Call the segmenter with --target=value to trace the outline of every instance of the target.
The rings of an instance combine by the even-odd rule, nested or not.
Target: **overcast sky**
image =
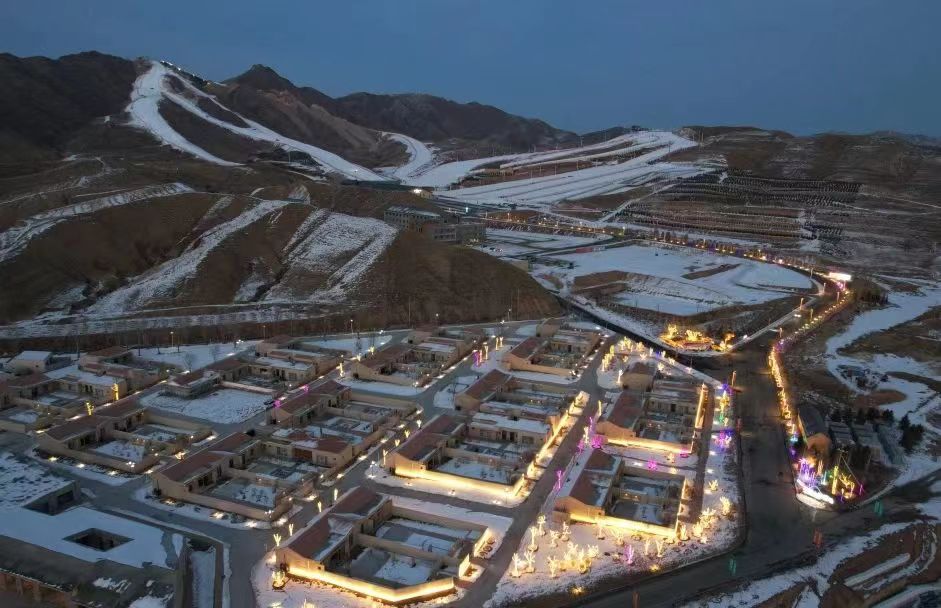
[[[670,128],[690,124],[749,124],[801,133],[828,131],[864,132],[887,129],[941,136],[941,2],[934,0],[789,0],[785,2],[754,0],[610,0],[361,0],[255,1],[9,0],[0,3],[0,50],[20,55],[54,56],[92,49],[128,57],[164,58],[217,81],[238,74],[257,62],[268,65],[298,84],[312,86],[334,96],[354,92],[426,92],[458,100],[493,104],[513,113],[542,118],[561,128],[587,131],[625,123]]]

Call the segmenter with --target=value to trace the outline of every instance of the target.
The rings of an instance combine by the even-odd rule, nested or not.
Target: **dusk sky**
[[[350,0],[339,2],[178,1],[130,2],[126,0],[62,1],[5,1],[0,8],[0,50],[20,55],[59,55],[92,49],[124,56],[166,59],[216,81],[238,74],[257,62],[268,65],[297,84],[312,86],[334,96],[354,92],[426,92],[458,100],[493,104],[513,113],[542,118],[560,127],[582,132],[625,123],[670,128],[691,124],[749,124],[801,133],[828,131],[864,132],[887,129],[941,136],[941,35],[941,2],[881,0],[764,2],[752,0],[677,0],[672,2],[517,0]]]

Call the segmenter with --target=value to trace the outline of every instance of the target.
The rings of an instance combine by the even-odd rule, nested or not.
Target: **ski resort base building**
[[[472,562],[492,540],[492,533],[486,526],[472,521],[421,511],[397,504],[394,498],[357,487],[340,496],[337,502],[315,518],[308,527],[298,532],[275,550],[276,562],[290,578],[322,583],[384,603],[398,605],[424,601],[453,593],[472,568]]]

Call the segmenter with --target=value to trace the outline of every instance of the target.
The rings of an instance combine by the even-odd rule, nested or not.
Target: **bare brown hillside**
[[[557,314],[560,310],[556,299],[532,279],[526,272],[481,252],[468,248],[443,245],[418,234],[404,233],[397,238],[380,261],[373,268],[358,297],[371,302],[373,316],[390,324],[403,324],[434,321],[436,312],[440,319],[450,321],[478,321],[502,318],[535,318]]]

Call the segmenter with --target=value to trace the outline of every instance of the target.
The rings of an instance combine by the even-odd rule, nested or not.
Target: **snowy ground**
[[[390,334],[377,335],[375,334],[364,334],[357,337],[336,337],[321,339],[313,338],[304,340],[304,344],[331,349],[343,350],[348,352],[355,356],[366,353],[371,347],[380,348],[389,342],[394,337]]]
[[[94,315],[106,315],[147,307],[155,302],[170,301],[177,295],[184,284],[195,279],[201,264],[217,247],[233,236],[243,231],[253,224],[262,221],[291,203],[286,201],[268,200],[259,203],[230,220],[214,226],[201,235],[200,239],[182,254],[148,270],[134,278],[126,285],[104,296],[88,309],[88,313]]]
[[[690,603],[688,607],[702,607],[717,604],[728,606],[737,605],[746,605],[753,606],[765,601],[777,594],[800,584],[816,585],[817,595],[811,593],[797,605],[802,606],[810,606],[819,605],[820,598],[830,587],[829,577],[842,561],[861,554],[868,548],[878,546],[882,538],[899,531],[911,524],[900,523],[886,525],[868,534],[841,541],[839,545],[823,554],[815,564],[793,570],[771,577],[752,582],[736,592],[724,594],[707,600]]]
[[[696,144],[670,132],[650,131],[623,135],[601,143],[580,147],[543,152],[505,155],[445,163],[414,174],[407,179],[407,183],[418,186],[444,188],[462,179],[481,166],[494,164],[523,171],[528,167],[539,167],[555,161],[576,160],[587,163],[594,161],[606,163],[613,154],[622,154],[647,149],[651,151],[619,164],[605,164],[549,176],[517,180],[505,183],[452,190],[441,194],[469,203],[485,201],[492,202],[542,203],[621,191],[663,175],[695,175],[703,170],[692,164],[670,163],[647,164],[673,152]]]
[[[260,341],[251,339],[250,341],[239,341],[235,346],[231,343],[219,343],[192,345],[173,347],[134,349],[133,353],[143,359],[163,362],[175,365],[183,369],[200,369],[217,361],[235,354],[240,351],[252,348]]]
[[[94,199],[80,202],[35,214],[0,233],[0,261],[4,261],[22,251],[31,239],[41,234],[64,220],[91,213],[110,207],[116,207],[147,199],[171,196],[194,191],[188,186],[181,183],[169,183],[149,186],[117,193]]]
[[[384,393],[391,395],[410,396],[418,395],[433,385],[433,383],[422,387],[400,385],[386,382],[370,381],[360,380],[347,376],[342,378],[338,378],[337,381],[356,390],[360,390],[369,392]]]
[[[476,248],[487,253],[500,257],[506,257],[540,253],[549,250],[571,247],[577,247],[590,245],[598,241],[598,237],[573,236],[561,234],[549,234],[503,229],[487,229],[487,240]]]
[[[813,288],[813,283],[805,276],[779,265],[720,255],[696,249],[648,244],[639,244],[585,253],[575,253],[552,257],[565,264],[573,264],[573,269],[539,265],[534,274],[548,273],[564,280],[566,293],[576,277],[599,272],[625,270],[642,276],[629,278],[630,289],[620,296],[622,303],[630,306],[680,315],[688,315],[728,306],[758,304],[783,297],[793,290]],[[715,274],[694,278],[683,278],[691,272],[718,270]],[[723,264],[731,267],[722,270]]]
[[[888,353],[879,353],[870,355],[844,355],[839,352],[841,348],[848,346],[858,339],[868,334],[888,329],[915,319],[932,308],[941,305],[941,284],[923,285],[917,293],[889,292],[889,306],[868,311],[856,316],[845,330],[829,339],[826,345],[826,365],[831,374],[855,393],[861,392],[854,379],[845,376],[840,372],[843,367],[855,367],[864,369],[872,376],[876,377],[893,372],[907,372],[941,381],[941,372],[936,368],[909,358]],[[907,413],[915,415],[913,422],[923,422],[927,412],[924,404],[935,396],[934,390],[923,384],[889,376],[887,381],[879,382],[878,389],[895,389],[905,395],[904,400],[891,406],[897,418]]]
[[[173,395],[154,392],[141,397],[140,403],[144,406],[221,424],[231,424],[245,421],[263,412],[267,407],[266,402],[272,399],[271,395],[227,388],[222,388],[209,394],[192,399],[181,398]]]
[[[190,561],[192,573],[192,582],[193,608],[213,608],[214,604],[216,548],[210,548],[206,551],[194,551],[190,553]]]
[[[559,542],[558,547],[551,547],[549,534],[536,538],[538,547],[534,573],[524,573],[519,578],[512,576],[513,565],[502,578],[493,597],[484,605],[493,608],[508,605],[551,592],[564,592],[578,586],[588,589],[595,582],[655,568],[665,570],[705,558],[730,546],[738,536],[738,515],[729,518],[719,515],[706,531],[707,540],[704,544],[692,536],[688,541],[661,544],[658,558],[657,537],[640,533],[622,535],[621,543],[612,530],[604,530],[600,538],[597,526],[585,524],[572,524],[570,542],[587,551],[588,547],[597,547],[599,554],[588,573],[582,574],[570,569],[551,577],[547,563],[548,556],[562,559],[568,548],[568,542]],[[719,490],[705,495],[703,508],[720,510],[719,496],[727,496],[737,505],[738,497],[736,477],[737,471],[731,452],[718,451],[709,458],[707,467],[714,472],[706,476],[707,481],[714,479],[719,480]],[[519,545],[518,556],[523,557],[532,539],[530,532]],[[631,546],[634,552],[634,561],[629,566],[624,556]],[[561,526],[549,524],[547,529],[560,530]],[[553,493],[548,500],[550,504],[556,498]]]

